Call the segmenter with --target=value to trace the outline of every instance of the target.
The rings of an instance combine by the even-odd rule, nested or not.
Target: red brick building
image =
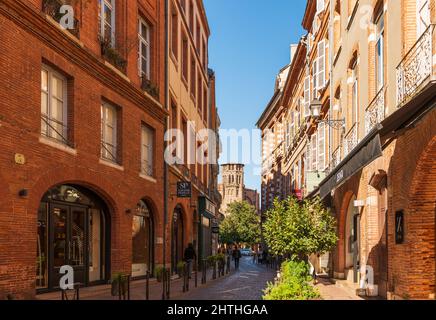
[[[0,149],[0,299],[9,295],[16,297],[33,298],[37,290],[52,290],[58,287],[59,267],[68,264],[75,269],[75,281],[91,285],[107,281],[113,273],[121,271],[140,277],[157,265],[162,264],[164,190],[163,177],[163,139],[167,114],[164,107],[165,61],[165,27],[164,2],[156,0],[120,1],[112,0],[90,1],[71,1],[75,18],[72,29],[64,30],[59,23],[60,1],[32,0],[5,0],[0,2]]]

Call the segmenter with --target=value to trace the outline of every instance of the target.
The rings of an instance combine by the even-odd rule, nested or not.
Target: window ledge
[[[119,75],[124,79],[130,83],[131,83],[131,80],[122,72],[110,63],[108,61],[104,60],[104,64]]]
[[[77,150],[63,144],[47,138],[43,137],[39,137],[39,142],[48,146],[52,147],[70,154],[76,156],[77,154]]]
[[[100,158],[99,161],[99,163],[115,169],[120,171],[124,171],[124,167],[114,163]]]
[[[83,42],[73,35],[67,30],[61,27],[59,23],[53,19],[50,15],[46,14],[45,13],[45,17],[47,21],[48,21],[72,40],[77,43],[80,47],[84,48],[85,46]]]
[[[141,178],[148,181],[153,183],[157,183],[157,180],[154,178],[149,176],[142,173],[139,174],[140,178]]]

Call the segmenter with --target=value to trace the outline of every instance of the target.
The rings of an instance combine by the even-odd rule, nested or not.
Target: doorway
[[[38,213],[36,287],[38,291],[47,291],[59,289],[59,280],[64,275],[59,273],[62,266],[71,266],[74,271],[74,283],[81,283],[86,286],[103,283],[107,280],[109,269],[108,259],[109,253],[109,221],[106,217],[108,211],[103,201],[90,191],[81,187],[69,185],[62,185],[49,190],[42,199]]]

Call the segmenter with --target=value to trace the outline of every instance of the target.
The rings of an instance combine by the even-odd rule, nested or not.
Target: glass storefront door
[[[62,266],[71,266],[74,271],[74,282],[85,285],[96,284],[105,282],[109,273],[108,258],[109,253],[108,248],[110,236],[110,219],[106,216],[107,208],[103,201],[90,191],[77,186],[61,185],[49,190],[43,197],[38,211],[37,232],[36,279],[36,290],[41,291],[59,289],[59,280],[63,275],[59,273]]]
[[[74,268],[74,282],[87,283],[87,278],[86,270],[87,260],[86,252],[87,244],[87,239],[86,235],[88,231],[87,224],[87,208],[67,206],[59,204],[50,204],[51,224],[51,235],[52,240],[50,248],[52,252],[51,275],[51,287],[55,288],[59,287],[59,281],[61,277],[60,268],[66,264]]]

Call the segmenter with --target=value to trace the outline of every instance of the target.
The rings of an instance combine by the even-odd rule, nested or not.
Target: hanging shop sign
[[[181,181],[177,183],[177,197],[180,198],[191,198],[192,194],[192,187],[191,182],[187,182]]]
[[[396,244],[403,244],[404,242],[404,212],[402,211],[397,211],[395,217],[395,238]]]

